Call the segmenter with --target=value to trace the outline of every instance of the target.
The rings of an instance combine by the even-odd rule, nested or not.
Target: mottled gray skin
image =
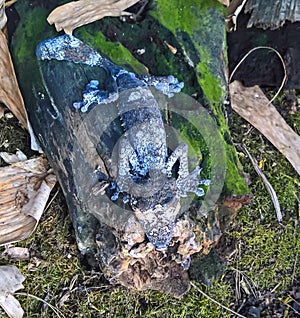
[[[115,184],[115,193],[111,199],[116,200],[120,192],[125,193],[124,200],[129,197],[129,202],[144,230],[149,240],[158,249],[163,250],[168,246],[172,238],[172,233],[180,207],[180,196],[186,196],[186,192],[193,192],[199,196],[205,195],[203,189],[199,188],[200,184],[208,185],[210,180],[199,180],[198,176],[201,169],[197,167],[193,172],[189,173],[188,168],[188,149],[185,143],[180,144],[168,158],[167,153],[166,133],[158,104],[148,86],[152,85],[158,90],[171,97],[175,92],[179,92],[184,85],[172,76],[164,77],[157,77],[138,75],[133,74],[103,58],[95,51],[76,38],[68,35],[46,40],[39,44],[36,53],[38,58],[42,60],[51,59],[71,61],[75,63],[82,63],[103,68],[111,75],[110,91],[103,91],[98,88],[98,81],[92,79],[86,86],[82,101],[72,103],[76,109],[86,112],[91,105],[109,103],[117,100],[120,116],[125,133],[120,141],[119,148],[118,175]],[[172,167],[179,158],[178,179],[172,178]]]

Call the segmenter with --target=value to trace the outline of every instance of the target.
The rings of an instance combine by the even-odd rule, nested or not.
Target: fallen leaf
[[[4,251],[2,254],[2,257],[6,257],[11,260],[25,260],[29,258],[30,256],[29,250],[30,249],[21,247],[13,246],[8,246]]]
[[[113,17],[130,14],[124,10],[138,2],[139,0],[80,0],[78,1],[74,1],[58,7],[51,12],[47,19],[49,24],[55,24],[56,29],[58,32],[62,30],[67,34],[72,34],[73,30],[78,27],[101,19],[107,16],[115,16]]]
[[[230,2],[229,0],[218,0],[218,2],[219,2],[227,7],[229,6]]]
[[[235,81],[229,85],[232,107],[237,113],[251,124],[263,134],[287,159],[292,165],[296,171],[300,174],[300,136],[296,133],[293,130],[285,121],[273,105],[269,104],[269,100],[267,98],[258,86],[248,87],[244,87],[239,81]]]
[[[0,119],[3,118],[5,111],[5,106],[4,106],[0,104]]]
[[[0,304],[10,318],[19,318],[23,317],[24,312],[19,302],[14,298],[13,293],[18,290],[25,287],[21,284],[25,279],[18,269],[14,266],[0,266]]]
[[[225,21],[226,21],[226,28],[227,32],[236,31],[237,27],[237,20],[238,16],[241,12],[246,3],[247,0],[233,0],[227,8],[227,13]]]
[[[56,178],[54,174],[50,173],[47,160],[42,156],[20,162],[14,163],[9,166],[0,168],[0,245],[6,244],[18,241],[29,237],[37,225],[45,207],[50,193],[56,182]]]
[[[3,32],[0,29],[0,72],[1,76],[0,87],[0,102],[6,105],[13,113],[24,127],[27,128],[27,117],[23,99],[19,88],[15,74],[13,65],[7,43],[7,40]]]
[[[12,154],[7,152],[0,152],[0,156],[5,162],[10,164],[18,162],[27,160],[27,156],[20,150],[18,149],[16,152],[16,154]]]
[[[5,0],[0,0],[0,30],[3,29],[7,22],[7,18],[5,12],[5,6],[4,4]]]
[[[164,42],[171,52],[171,53],[175,55],[177,52],[177,48],[171,45],[166,41],[164,41]]]

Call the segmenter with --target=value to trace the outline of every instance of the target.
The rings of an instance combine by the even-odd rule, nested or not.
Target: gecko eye
[[[154,229],[150,231],[149,234],[150,236],[154,238],[158,238],[159,234],[158,230],[156,229]]]
[[[166,205],[173,200],[174,196],[175,195],[168,195],[161,203],[161,205]]]

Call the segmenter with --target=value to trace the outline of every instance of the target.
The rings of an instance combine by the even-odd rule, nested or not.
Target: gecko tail
[[[57,60],[70,61],[75,63],[79,63],[86,64],[92,66],[107,67],[113,63],[104,58],[97,52],[91,48],[83,42],[75,37],[71,35],[66,35],[58,36],[58,37],[47,39],[38,44],[36,48],[36,55],[39,60],[50,60],[54,59]]]

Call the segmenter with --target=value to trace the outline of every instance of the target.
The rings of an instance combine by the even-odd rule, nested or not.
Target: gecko
[[[86,64],[95,67],[103,68],[109,75],[110,80],[107,86],[107,90],[100,89],[98,80],[90,79],[82,93],[82,100],[73,102],[73,107],[83,113],[88,112],[90,108],[100,104],[108,104],[112,102],[117,102],[118,111],[124,130],[124,134],[119,142],[118,159],[118,170],[117,177],[113,184],[114,190],[111,200],[116,201],[120,193],[127,194],[123,198],[129,198],[130,205],[135,215],[139,221],[149,241],[154,245],[157,250],[165,250],[169,246],[180,208],[180,198],[186,196],[189,191],[203,197],[204,191],[200,185],[208,186],[210,181],[206,179],[198,179],[201,169],[198,165],[191,173],[188,168],[188,145],[184,142],[180,143],[168,157],[166,134],[159,106],[149,86],[151,86],[171,98],[176,93],[180,92],[185,84],[172,75],[166,76],[137,75],[103,57],[96,51],[74,36],[67,35],[44,40],[36,47],[36,55],[39,60],[60,60]],[[178,160],[179,166],[177,178],[172,176],[172,168]]]

